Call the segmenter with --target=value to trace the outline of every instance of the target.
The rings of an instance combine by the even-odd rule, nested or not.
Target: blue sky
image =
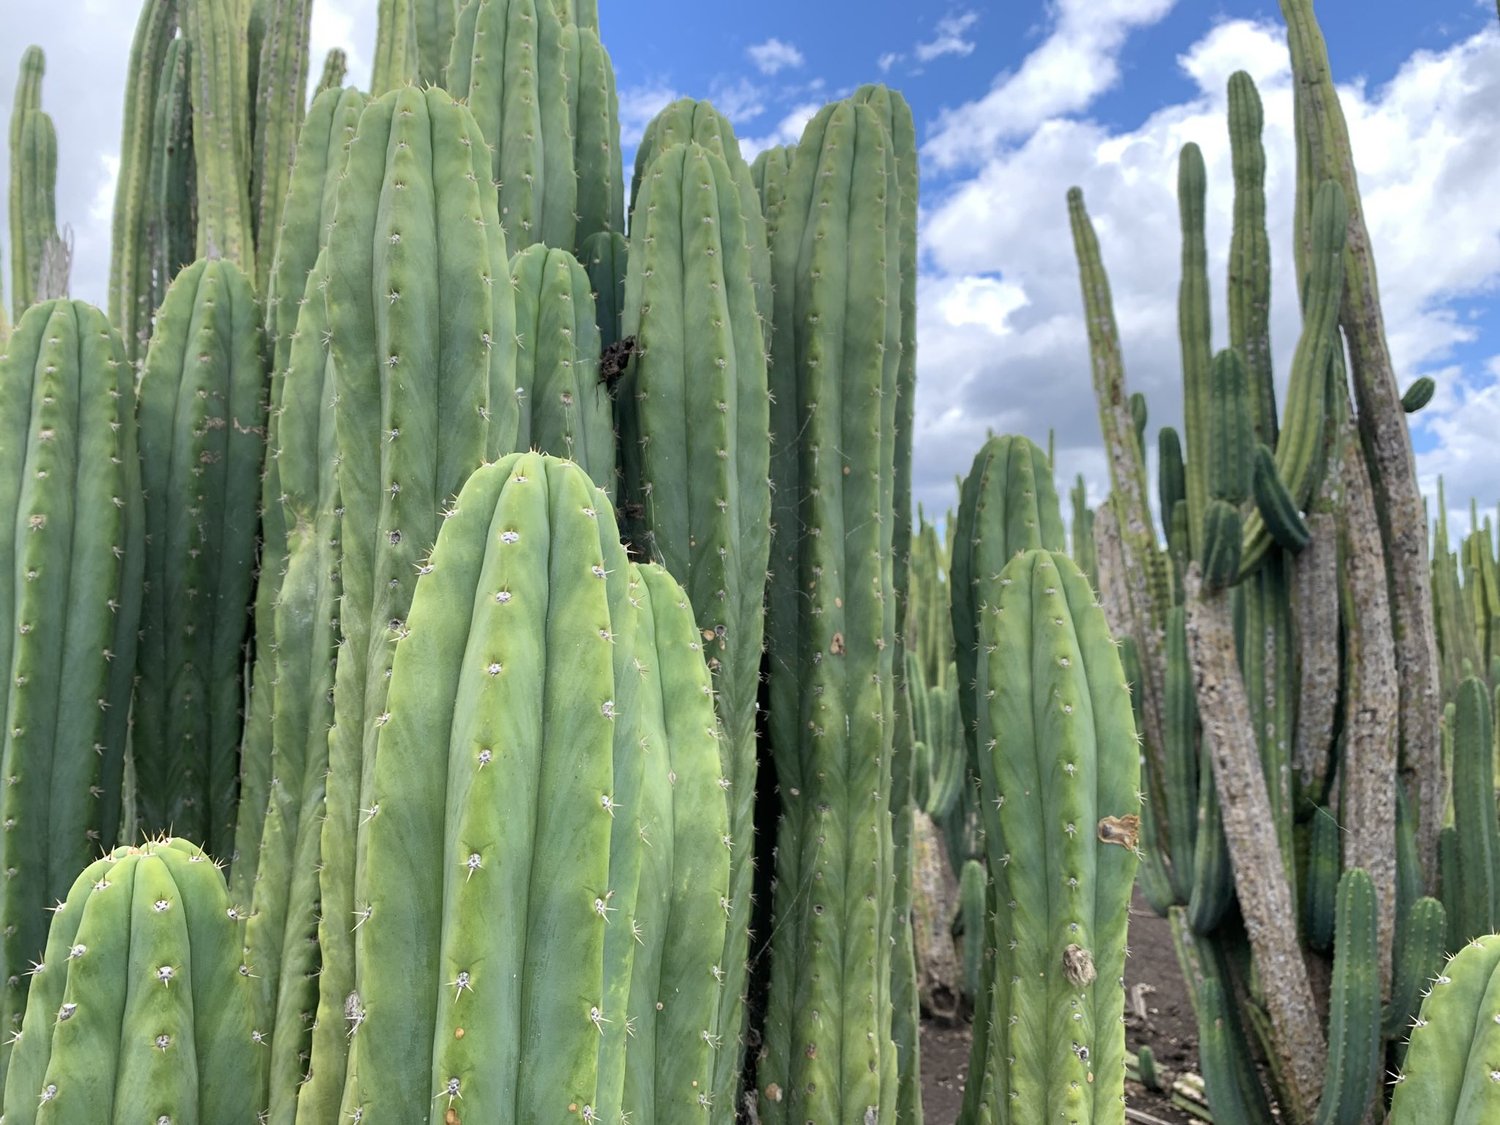
[[[600,0],[603,38],[616,63],[628,160],[645,121],[674,95],[709,97],[729,114],[747,151],[795,137],[814,108],[866,81],[888,81],[913,105],[923,157],[916,480],[918,494],[930,511],[953,503],[953,474],[963,472],[988,429],[1022,431],[1041,443],[1055,429],[1060,486],[1082,471],[1097,501],[1105,485],[1063,192],[1082,185],[1111,271],[1131,387],[1149,393],[1153,428],[1181,417],[1176,365],[1177,221],[1173,193],[1177,149],[1197,140],[1208,162],[1210,267],[1215,273],[1215,345],[1224,344],[1222,282],[1229,196],[1223,85],[1233,68],[1250,69],[1266,102],[1273,252],[1273,345],[1283,378],[1298,324],[1290,280],[1290,97],[1279,11],[1268,0],[1018,0],[941,3],[764,0],[756,5],[707,5],[698,0]],[[1413,427],[1425,484],[1444,473],[1455,509],[1474,495],[1490,510],[1500,498],[1500,207],[1500,26],[1490,0],[1320,0],[1317,6],[1349,118],[1400,381],[1433,373],[1441,390]],[[121,0],[0,0],[11,46],[0,60],[0,112],[8,116],[20,48],[38,41],[49,56],[43,103],[57,121],[61,152],[59,210],[78,240],[74,294],[102,302],[108,266],[108,225],[128,43],[139,5]],[[314,0],[314,50],[348,47],[356,83],[367,78],[376,0]]]

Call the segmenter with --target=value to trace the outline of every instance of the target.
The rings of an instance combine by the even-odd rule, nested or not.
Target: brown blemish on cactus
[[[1139,815],[1132,814],[1122,817],[1106,816],[1098,822],[1097,837],[1101,843],[1119,845],[1133,851],[1137,846],[1139,831]]]
[[[1062,962],[1065,975],[1069,982],[1077,987],[1084,987],[1092,983],[1096,978],[1096,972],[1091,952],[1075,944],[1069,944],[1063,951]]]

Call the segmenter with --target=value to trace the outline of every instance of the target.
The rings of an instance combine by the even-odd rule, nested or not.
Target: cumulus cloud
[[[747,161],[751,161],[762,151],[776,145],[792,144],[798,142],[807,123],[822,105],[822,102],[811,101],[797,105],[782,117],[770,133],[758,136],[740,138],[741,153]]]
[[[1082,185],[1110,273],[1129,384],[1151,400],[1151,430],[1181,421],[1181,398],[1176,313],[1180,241],[1175,195],[1177,153],[1187,140],[1200,144],[1209,175],[1207,226],[1215,348],[1228,343],[1224,296],[1232,194],[1224,91],[1229,72],[1244,67],[1256,77],[1265,107],[1269,215],[1273,270],[1272,337],[1276,371],[1283,384],[1300,322],[1291,267],[1293,155],[1290,75],[1282,31],[1274,25],[1234,20],[1211,29],[1177,61],[1196,89],[1195,96],[1160,109],[1133,129],[1113,130],[1058,110],[1006,144],[1009,110],[988,98],[979,104],[1006,121],[991,123],[989,151],[969,154],[975,169],[927,202],[922,224],[923,274],[920,284],[917,492],[932,511],[953,503],[952,481],[989,429],[1021,431],[1040,443],[1056,428],[1059,484],[1083,471],[1096,500],[1108,482],[1098,440],[1086,334],[1064,199],[1068,185]],[[1500,144],[1500,126],[1490,111],[1500,94],[1500,34],[1489,29],[1440,51],[1417,52],[1378,90],[1356,83],[1339,89],[1351,131],[1366,215],[1379,268],[1388,337],[1401,386],[1423,372],[1437,375],[1441,393],[1413,422],[1424,489],[1444,474],[1451,499],[1477,494],[1484,505],[1497,499],[1493,447],[1500,420],[1499,358],[1489,370],[1467,371],[1453,357],[1476,333],[1454,302],[1492,290],[1500,279],[1500,217],[1493,210],[1492,155]]]
[[[1055,24],[1045,41],[1025,58],[1018,70],[1000,74],[985,97],[944,113],[923,152],[943,169],[982,163],[998,144],[1024,136],[1055,116],[1080,111],[1119,80],[1117,52],[1132,30],[1158,22],[1170,9],[1174,0],[1057,0]]]
[[[925,63],[946,55],[968,56],[975,48],[975,43],[966,35],[979,20],[978,12],[965,11],[946,16],[938,21],[933,38],[919,43],[912,50],[919,62]]]
[[[794,45],[776,38],[771,38],[761,43],[750,46],[746,53],[757,68],[766,75],[774,75],[783,70],[802,66],[805,60],[800,50]]]

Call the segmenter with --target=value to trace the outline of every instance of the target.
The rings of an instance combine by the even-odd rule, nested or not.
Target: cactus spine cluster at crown
[[[184,839],[164,839],[119,848],[83,869],[56,908],[32,982],[24,1023],[12,1052],[4,1102],[5,1121],[80,1125],[120,1119],[252,1125],[258,1117],[247,1092],[256,1088],[263,1059],[251,1017],[250,984],[239,957],[238,928],[222,877],[209,856]]]
[[[34,305],[19,319],[0,359],[0,526],[14,530],[0,538],[4,596],[0,600],[0,667],[7,669],[6,689],[0,697],[0,771],[7,780],[0,803],[0,870],[7,872],[0,901],[5,981],[0,1027],[9,1036],[18,1026],[26,998],[26,968],[40,956],[46,933],[46,908],[62,896],[78,872],[120,833],[121,785],[142,594],[143,522],[133,380],[119,337],[99,311],[81,302],[56,300]]]

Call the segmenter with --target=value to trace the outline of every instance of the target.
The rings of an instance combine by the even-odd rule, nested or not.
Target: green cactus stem
[[[718,710],[724,729],[724,772],[729,784],[732,855],[729,939],[721,961],[726,977],[720,1021],[728,1041],[718,1060],[712,1095],[730,1113],[737,1094],[754,876],[757,710],[764,632],[762,609],[770,547],[769,420],[767,361],[752,272],[759,228],[746,224],[741,195],[728,165],[709,148],[689,141],[660,150],[640,185],[625,293],[623,332],[637,347],[619,389],[625,523],[631,539],[646,557],[657,559],[688,591],[714,677]]]
[[[157,316],[138,391],[147,553],[130,750],[139,783],[139,812],[146,832],[174,831],[226,860],[232,849],[245,690],[241,677],[254,569],[261,464],[264,458],[266,405],[261,312],[249,279],[228,260],[201,261],[178,273]]]
[[[570,67],[563,39],[563,27],[550,0],[467,0],[458,16],[446,78],[456,97],[466,98],[492,155],[491,176],[499,185],[499,217],[513,253],[537,242],[563,249],[574,248],[579,204],[568,78]]]
[[[254,1124],[257,1110],[245,1093],[258,1085],[262,1057],[251,1018],[250,987],[239,957],[238,928],[223,880],[209,856],[181,839],[161,839],[135,847],[121,847],[83,869],[52,915],[44,955],[39,956],[5,1088],[4,1111],[6,1121],[71,1125],[120,1120]]]
[[[1124,1122],[1124,993],[1122,985],[1129,900],[1137,863],[1139,768],[1135,727],[1119,655],[1091,588],[1074,563],[1060,552],[1027,549],[1005,565],[995,599],[981,617],[977,717],[989,864],[999,910],[994,957],[986,982],[990,991],[987,1054],[971,1056],[970,1074],[984,1073],[994,1092],[987,1111],[962,1119],[1007,1122],[1033,1119]]]
[[[516,329],[519,339],[515,380],[519,409],[518,448],[537,450],[572,460],[586,470],[613,502],[616,488],[615,434],[611,396],[600,378],[600,343],[588,273],[568,251],[535,244],[511,257],[510,280],[516,307]]]
[[[563,58],[568,70],[568,95],[577,187],[577,224],[575,238],[580,258],[590,238],[603,231],[624,233],[624,183],[620,139],[619,102],[612,63],[596,32],[567,22],[562,31]]]
[[[249,100],[247,46],[236,0],[180,0],[182,32],[192,43],[192,103],[198,225],[195,258],[222,257],[231,260],[249,276],[256,276],[252,205],[249,194],[250,172]]]
[[[121,781],[141,602],[143,525],[133,374],[118,336],[100,311],[81,302],[58,300],[32,306],[16,325],[0,363],[0,526],[15,529],[0,539],[0,666],[10,669],[6,691],[0,695],[0,768],[9,780],[0,803],[0,869],[12,871],[0,900],[6,988],[0,1001],[0,1029],[15,1032],[26,1001],[26,966],[39,959],[46,938],[46,908],[64,895],[73,878],[119,831]]]
[[[10,122],[10,173],[9,208],[11,239],[11,270],[14,317],[19,320],[28,306],[39,300],[62,294],[47,291],[42,272],[49,242],[58,239],[55,203],[57,164],[57,136],[50,116],[41,110],[40,89],[46,61],[40,48],[31,46],[23,53]]]
[[[443,513],[468,475],[485,459],[511,450],[516,434],[514,303],[507,279],[508,261],[482,136],[471,114],[441,90],[405,87],[371,102],[362,113],[338,187],[328,245],[329,279],[326,294],[336,406],[341,559],[340,633],[319,879],[321,969],[310,1078],[299,1094],[299,1114],[332,1121],[342,1089],[349,1028],[343,1013],[353,985],[357,838],[370,808],[376,737],[383,722],[392,638],[400,635],[422,559],[435,541]]]

